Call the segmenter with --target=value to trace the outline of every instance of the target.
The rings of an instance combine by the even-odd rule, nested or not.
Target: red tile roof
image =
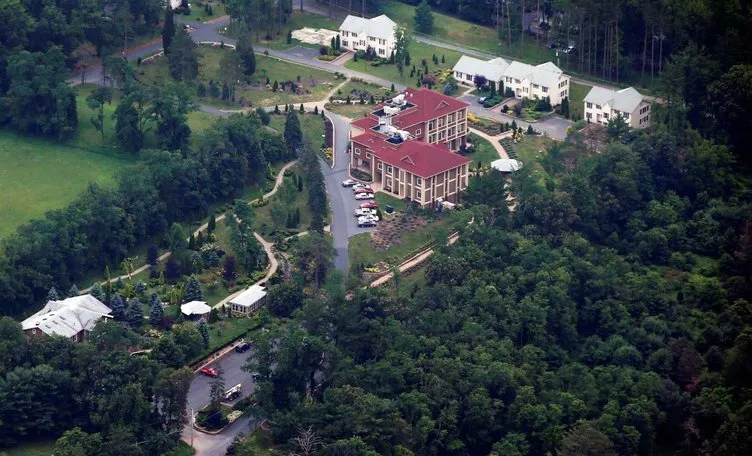
[[[394,144],[387,142],[384,136],[366,130],[363,134],[353,137],[352,141],[364,146],[379,159],[386,163],[422,177],[427,178],[470,162],[472,160],[452,152],[444,147],[415,140],[409,140],[399,144]]]
[[[427,88],[407,88],[404,92],[406,101],[416,106],[402,111],[392,118],[392,124],[402,129],[421,122],[426,122],[439,116],[446,115],[468,106],[468,104],[452,97],[448,96]]]

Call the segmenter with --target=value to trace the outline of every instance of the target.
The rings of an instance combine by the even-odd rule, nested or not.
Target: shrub
[[[509,109],[508,105],[504,104],[502,108],[502,112],[506,113],[510,110]]]
[[[328,53],[328,49],[330,49],[326,46],[322,46],[324,45],[320,46],[319,51],[320,55],[327,55]]]

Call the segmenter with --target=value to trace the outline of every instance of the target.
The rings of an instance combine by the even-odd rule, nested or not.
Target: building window
[[[630,113],[623,113],[623,116],[625,120],[629,120],[630,115],[628,114]]]
[[[379,54],[383,55],[385,54],[385,50],[382,48],[379,49]]]
[[[421,134],[422,132],[422,130],[421,129],[417,129],[416,128],[415,133],[416,136]]]
[[[444,119],[442,118],[440,118],[438,122],[438,127],[443,127],[444,125]]]
[[[366,158],[368,159],[372,158],[372,154],[367,152],[366,154]]]
[[[514,81],[516,84],[520,84],[522,82],[518,79],[514,79]]]
[[[466,74],[466,80],[470,81],[474,80],[473,79],[472,75],[468,74],[467,76]]]
[[[528,93],[529,90],[528,87],[524,87],[523,89],[524,93]]]
[[[457,128],[457,133],[463,133],[464,131],[465,125],[463,124],[459,124]]]
[[[435,123],[434,121],[430,121],[428,125],[428,129],[431,130],[433,130],[435,127]]]
[[[535,84],[533,84],[533,88],[536,89],[540,88],[539,87],[539,85]]]
[[[464,111],[459,111],[458,114],[458,119],[463,119],[464,117]]]
[[[450,128],[448,132],[448,136],[453,136],[455,131],[454,127],[453,127],[451,128]]]
[[[596,109],[600,110],[602,109],[601,105],[596,105]]]
[[[421,178],[416,176],[416,185],[422,185],[422,180]]]
[[[377,165],[377,169],[380,170],[384,169],[383,168],[383,163],[378,163]]]
[[[588,102],[587,101],[586,105],[588,109],[592,109],[593,105],[592,107],[592,103]]]
[[[355,155],[359,155],[361,154],[361,150],[359,148],[355,148],[354,151],[355,151]]]
[[[542,89],[543,93],[548,93],[548,89],[549,91],[548,87],[543,86]]]
[[[587,114],[587,118],[590,119],[592,118],[592,113],[588,112]]]
[[[393,171],[393,170],[392,166],[387,166],[387,173],[388,175],[392,175]]]
[[[415,192],[415,197],[416,201],[421,202],[422,202],[422,192],[419,190]]]
[[[342,46],[347,47],[349,46],[347,41],[345,40],[342,41]]]
[[[363,166],[367,166],[370,167],[370,163],[368,161],[364,160],[362,160],[362,164]]]
[[[450,123],[454,121],[454,114],[450,114],[448,117],[448,122],[450,122]]]
[[[429,136],[429,143],[434,143],[436,140],[436,136],[437,135],[433,134]]]

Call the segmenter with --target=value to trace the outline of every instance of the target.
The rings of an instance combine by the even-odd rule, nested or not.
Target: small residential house
[[[192,301],[185,304],[181,305],[181,310],[182,314],[188,318],[193,320],[204,319],[208,319],[208,316],[211,311],[211,307],[206,304],[206,302],[200,301]]]
[[[340,26],[341,46],[349,50],[356,51],[366,51],[368,47],[373,48],[377,55],[383,58],[389,58],[392,52],[395,48],[395,33],[396,23],[385,15],[379,16],[369,19],[348,15]]]
[[[253,285],[229,301],[230,309],[234,314],[248,316],[252,313],[260,309],[265,303],[267,292],[264,286],[257,285]]]
[[[375,188],[399,199],[407,198],[423,207],[435,207],[438,201],[459,202],[460,194],[468,184],[469,159],[457,153],[466,143],[467,127],[467,103],[426,88],[415,89],[409,88],[391,99],[375,107],[369,116],[357,120],[351,124],[351,167],[371,174]]]
[[[39,311],[22,322],[22,329],[25,335],[31,340],[41,337],[50,336],[62,336],[79,342],[87,339],[89,334],[99,320],[112,318],[111,309],[103,303],[89,294],[49,302]]]
[[[607,126],[609,120],[617,116],[623,117],[627,124],[633,128],[647,128],[650,123],[650,105],[638,91],[631,87],[619,90],[615,90],[594,86],[584,98],[584,108],[585,118],[588,123],[596,123]]]
[[[469,86],[473,86],[475,75],[483,75],[488,82],[495,84],[497,91],[508,88],[513,90],[516,98],[549,98],[553,107],[561,104],[562,100],[569,96],[569,87],[570,77],[554,64],[549,62],[535,66],[515,61],[508,61],[501,58],[497,58],[487,61],[467,56],[462,56],[453,69],[454,78],[460,83]]]

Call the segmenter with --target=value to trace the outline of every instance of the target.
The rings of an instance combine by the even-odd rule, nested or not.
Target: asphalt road
[[[241,434],[248,435],[255,429],[256,422],[253,417],[244,415],[221,433],[216,435],[205,434],[191,428],[189,424],[184,427],[182,436],[185,441],[194,447],[198,456],[204,455],[209,456],[224,455],[227,447],[231,444],[235,437]],[[241,369],[253,353],[253,349],[241,354],[233,352],[209,366],[216,368],[220,365],[224,371],[225,389],[229,389],[239,383],[243,385],[243,393],[240,398],[251,395],[255,388],[255,383],[249,373]],[[194,374],[194,378],[191,384],[187,399],[187,405],[188,413],[195,412],[199,410],[209,403],[210,387],[212,378],[198,374]]]
[[[571,125],[571,121],[554,116],[549,117],[539,122],[529,123],[505,114],[489,110],[485,108],[477,101],[477,97],[472,95],[465,95],[458,98],[469,104],[469,110],[473,113],[477,115],[495,120],[502,123],[515,121],[518,126],[526,130],[528,125],[532,125],[534,130],[546,133],[552,138],[562,140],[566,139],[567,133],[567,128]]]

